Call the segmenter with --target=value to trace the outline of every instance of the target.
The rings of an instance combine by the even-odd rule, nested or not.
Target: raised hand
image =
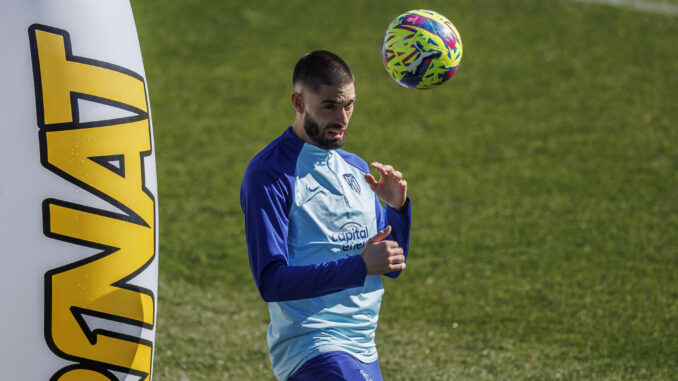
[[[370,174],[365,174],[365,179],[373,191],[392,208],[399,211],[405,204],[407,196],[407,183],[402,177],[402,173],[396,170],[390,165],[384,165],[374,161],[370,166],[379,170],[380,176],[378,181]]]

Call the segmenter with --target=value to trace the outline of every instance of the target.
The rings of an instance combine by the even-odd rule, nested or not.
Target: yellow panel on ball
[[[459,68],[463,52],[461,38],[455,26],[446,18],[437,12],[428,10],[412,10],[395,18],[388,27],[384,35],[382,46],[382,58],[386,69],[396,82],[408,88],[427,89],[441,85],[451,78]]]

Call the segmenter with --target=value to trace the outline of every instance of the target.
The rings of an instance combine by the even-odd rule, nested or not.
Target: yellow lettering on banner
[[[72,369],[67,369],[64,373],[56,375],[51,380],[58,381],[80,381],[84,380],[91,381],[118,381],[116,377],[112,375],[105,375],[100,372],[94,370],[83,368],[70,368]]]
[[[150,378],[153,342],[137,336],[89,326],[85,315],[149,329],[154,327],[154,299],[152,291],[129,285],[127,281],[143,271],[155,256],[155,201],[152,194],[145,189],[143,157],[151,153],[151,139],[145,85],[142,77],[126,69],[110,64],[72,55],[68,32],[38,24],[29,27],[38,110],[42,164],[60,177],[106,201],[120,212],[105,211],[56,199],[46,199],[43,204],[44,232],[51,238],[102,250],[94,255],[46,272],[46,341],[54,353],[66,359],[78,362],[55,373],[52,379],[66,381],[110,380],[112,370],[140,375],[144,381]],[[120,119],[79,124],[77,112],[77,97],[135,112],[139,116]]]
[[[61,351],[80,357],[122,367],[148,372],[151,359],[151,348],[133,342],[107,336],[102,334],[95,337],[95,343],[91,343],[74,317],[71,307],[81,308],[101,314],[145,323],[149,325],[153,323],[153,301],[151,296],[111,285],[138,269],[154,254],[154,238],[150,229],[117,219],[94,214],[56,205],[49,205],[49,213],[52,233],[89,242],[93,242],[119,249],[101,258],[70,270],[52,275],[53,296],[52,303],[54,312],[65,312],[52,315],[52,338]]]
[[[139,216],[146,225],[153,222],[154,214],[154,202],[143,190],[143,178],[141,158],[140,153],[149,151],[151,147],[148,119],[140,121],[110,126],[54,131],[46,131],[47,156],[48,162],[81,182],[86,184],[130,209],[135,214]],[[124,155],[125,173],[125,178],[87,158],[114,155]]]
[[[35,39],[37,44],[43,95],[44,114],[44,124],[56,124],[73,122],[70,92],[87,94],[129,105],[147,113],[147,107],[144,83],[138,79],[117,71],[77,61],[67,60],[64,35],[35,28]]]

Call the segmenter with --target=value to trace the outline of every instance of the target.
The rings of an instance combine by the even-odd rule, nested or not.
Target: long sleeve
[[[289,221],[288,215],[293,195],[293,181],[283,175],[274,175],[268,171],[247,169],[241,189],[241,205],[245,218],[245,231],[252,274],[261,296],[265,301],[270,302],[303,299],[325,295],[350,288],[363,286],[366,275],[365,265],[360,255],[313,265],[301,266],[289,266],[287,240]]]
[[[377,222],[379,230],[384,229],[387,225],[391,225],[392,230],[386,240],[392,240],[398,242],[399,246],[403,249],[406,260],[408,255],[410,239],[411,217],[411,201],[408,195],[405,210],[398,212],[387,205],[384,209],[376,196],[375,195],[375,199],[377,214]],[[395,278],[399,276],[402,271],[395,271],[383,275],[385,275],[391,278]]]

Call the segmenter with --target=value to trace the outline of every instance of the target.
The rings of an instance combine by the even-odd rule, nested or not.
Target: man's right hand
[[[399,246],[396,241],[384,240],[391,232],[391,226],[389,225],[368,240],[364,249],[360,254],[365,264],[368,275],[380,275],[395,271],[404,270],[406,266],[404,252]]]

